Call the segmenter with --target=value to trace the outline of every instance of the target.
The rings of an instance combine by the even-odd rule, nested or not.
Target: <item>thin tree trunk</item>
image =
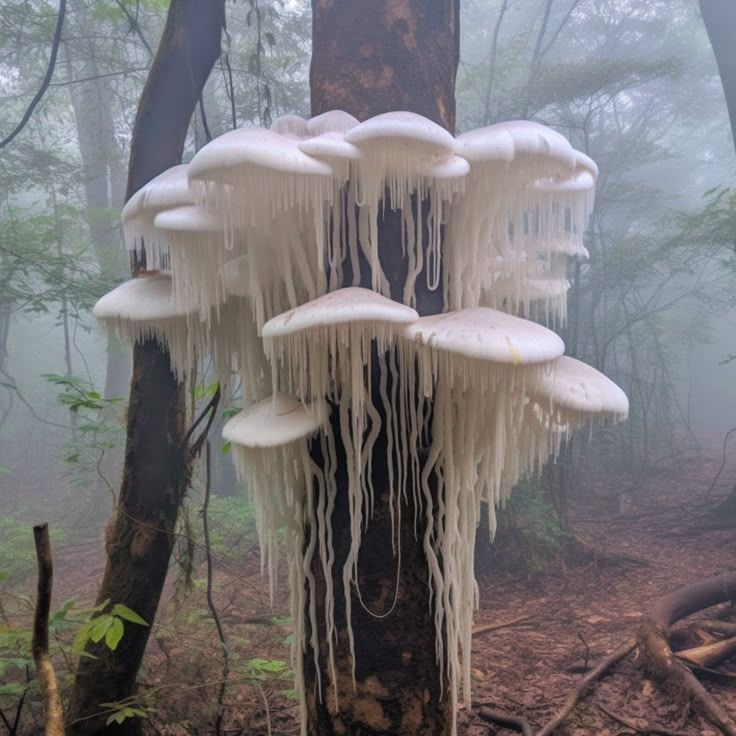
[[[183,387],[174,378],[167,352],[150,339],[135,346],[129,408],[124,473],[117,511],[108,530],[108,559],[97,602],[124,603],[152,624],[167,572],[177,516],[187,483],[188,448],[184,447],[185,397]],[[126,198],[157,174],[180,161],[191,115],[206,79],[219,54],[221,30],[224,16],[224,0],[203,3],[199,0],[172,0],[162,39],[142,95],[134,127]],[[76,736],[99,734],[134,734],[140,732],[140,720],[131,718],[118,725],[105,726],[103,717],[94,717],[103,702],[116,702],[135,694],[136,679],[150,631],[150,627],[128,626],[115,653],[100,645],[92,650],[98,659],[81,658],[71,699],[68,732]]]
[[[700,9],[705,25],[716,59],[728,109],[733,139],[736,147],[736,49],[733,44],[734,34],[736,34],[736,4],[731,0],[700,0]]]
[[[363,537],[358,567],[358,584],[364,607],[353,590],[352,623],[355,639],[355,688],[352,678],[343,596],[342,569],[350,543],[344,455],[339,447],[338,498],[331,521],[335,553],[333,582],[337,633],[336,656],[339,709],[335,708],[331,677],[323,655],[319,662],[324,698],[319,700],[312,652],[307,650],[304,659],[307,694],[307,733],[323,736],[396,734],[438,736],[449,733],[450,716],[445,674],[438,669],[435,653],[435,629],[428,585],[428,567],[422,544],[423,529],[413,530],[414,509],[403,507],[401,536],[402,563],[400,572],[392,553],[386,439],[382,432],[373,453],[374,513]],[[418,112],[453,132],[455,119],[454,86],[458,55],[458,0],[390,0],[379,4],[373,0],[313,0],[313,55],[311,69],[312,115],[332,109],[343,109],[362,119],[395,109]],[[379,223],[380,257],[395,299],[401,301],[407,264],[401,255],[401,226],[398,214],[387,212]],[[442,294],[417,288],[417,308],[421,315],[442,311]],[[325,584],[316,555],[312,568],[318,581],[318,609],[324,604]],[[319,631],[321,656],[328,650],[324,630]],[[388,616],[378,618],[390,610],[396,590],[396,605]],[[341,436],[338,427],[333,427],[336,440]]]
[[[127,271],[127,260],[121,246],[119,229],[116,225],[119,209],[122,205],[125,191],[125,168],[122,153],[115,134],[113,92],[108,78],[100,78],[94,39],[83,39],[75,43],[82,44],[84,61],[81,67],[73,70],[69,57],[69,47],[66,48],[69,82],[74,71],[84,80],[69,86],[83,168],[83,178],[86,202],[86,217],[91,243],[101,271],[104,275],[115,278],[124,278]],[[105,396],[111,398],[125,395],[131,377],[131,361],[129,349],[121,345],[116,337],[108,336],[107,363],[104,391]],[[81,33],[92,21],[87,4],[78,0],[72,0],[69,23]]]

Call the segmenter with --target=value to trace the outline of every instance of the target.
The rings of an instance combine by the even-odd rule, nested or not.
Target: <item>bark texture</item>
[[[117,508],[107,534],[108,560],[97,600],[125,604],[149,622],[153,623],[168,568],[178,511],[187,486],[189,453],[185,443],[185,392],[172,373],[168,353],[152,340],[135,345],[123,479]],[[219,55],[225,1],[172,0],[161,42],[143,92],[134,127],[126,199],[157,174],[180,161],[191,116],[206,78]],[[139,733],[141,721],[134,719],[107,726],[99,715],[101,702],[116,702],[134,695],[136,680],[151,627],[129,625],[115,653],[100,645],[92,651],[98,659],[81,658],[70,703],[68,733],[77,736]]]
[[[415,538],[413,508],[402,507],[402,561],[400,571],[392,554],[386,440],[382,432],[373,454],[374,514],[363,537],[359,561],[358,583],[364,607],[352,590],[352,622],[355,639],[355,681],[353,685],[343,598],[342,567],[350,544],[344,455],[339,447],[338,499],[331,522],[335,552],[333,583],[337,632],[336,659],[339,707],[335,707],[333,683],[323,656],[319,662],[324,695],[320,702],[312,651],[307,651],[304,660],[307,687],[308,733],[322,736],[395,734],[438,736],[449,732],[450,715],[444,674],[439,671],[435,655],[435,631],[428,585],[428,569],[422,542],[422,521]],[[454,88],[458,56],[458,0],[313,0],[313,55],[310,75],[312,115],[341,108],[362,120],[390,110],[407,110],[422,114],[454,133],[455,115]],[[395,299],[401,300],[407,264],[401,253],[400,216],[387,211],[379,224],[380,258]],[[442,311],[442,293],[419,289],[425,278],[418,278],[417,308],[421,315]],[[322,618],[324,583],[317,559],[312,566],[318,582],[318,621]],[[325,631],[319,631],[320,651],[326,653]],[[368,263],[361,263],[361,274],[369,280]],[[377,408],[382,404],[375,395],[374,403]],[[333,427],[337,439],[340,429]]]

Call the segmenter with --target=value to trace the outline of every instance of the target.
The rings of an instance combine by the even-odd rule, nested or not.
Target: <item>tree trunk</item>
[[[700,9],[705,25],[716,59],[728,109],[733,139],[736,146],[736,49],[733,45],[733,39],[736,32],[736,4],[731,0],[700,0]]]
[[[304,660],[307,695],[307,733],[323,736],[397,734],[438,736],[449,732],[450,717],[445,674],[439,670],[435,654],[435,629],[428,584],[428,568],[422,542],[424,530],[413,531],[414,509],[404,507],[402,514],[402,563],[397,587],[397,563],[392,554],[386,438],[381,435],[373,451],[374,513],[363,537],[358,568],[358,583],[365,609],[353,590],[352,623],[355,639],[355,688],[353,684],[343,597],[342,568],[350,545],[345,460],[339,461],[337,504],[331,521],[335,554],[333,578],[337,640],[335,654],[339,703],[337,710],[325,656],[319,657],[324,698],[318,697],[313,652],[308,648]],[[458,0],[313,0],[313,53],[310,77],[313,116],[331,109],[342,109],[362,119],[393,110],[407,110],[422,114],[453,132],[455,119],[454,85],[458,56]],[[380,257],[395,299],[401,301],[407,264],[401,255],[401,217],[388,211],[379,223]],[[417,310],[422,314],[442,312],[442,293],[420,289],[421,277],[417,280]],[[325,584],[316,554],[312,569],[318,581],[318,609],[323,607]],[[324,630],[319,631],[321,656],[328,650]],[[397,604],[386,618],[376,618],[390,610],[397,590]],[[360,273],[369,280],[367,263]],[[339,427],[333,427],[335,437],[339,444]]]
[[[154,619],[168,568],[178,511],[187,486],[189,448],[185,447],[185,397],[183,387],[175,381],[167,352],[150,339],[135,346],[128,419],[124,473],[117,511],[108,530],[108,560],[97,600],[125,604],[151,624]],[[162,39],[142,95],[134,127],[126,199],[157,174],[180,161],[191,115],[206,79],[220,52],[220,37],[224,14],[224,0],[206,3],[196,0],[172,0]],[[91,648],[97,659],[81,658],[71,698],[68,732],[76,736],[96,734],[133,734],[140,731],[140,720],[131,718],[118,725],[105,726],[105,717],[96,716],[102,703],[117,702],[134,694],[136,679],[150,631],[150,627],[126,624],[124,636],[115,653],[101,645]]]

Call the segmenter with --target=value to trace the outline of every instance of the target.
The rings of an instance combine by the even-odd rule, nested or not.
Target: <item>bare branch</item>
[[[55,68],[58,51],[60,45],[62,28],[66,11],[66,0],[60,0],[59,10],[56,27],[53,39],[50,57],[45,76],[40,87],[17,126],[6,138],[0,141],[0,149],[8,145],[22,130],[30,119],[36,107],[43,97],[51,81]]]

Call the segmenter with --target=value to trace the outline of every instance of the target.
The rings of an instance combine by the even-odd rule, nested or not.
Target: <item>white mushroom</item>
[[[192,204],[194,199],[189,191],[187,179],[187,166],[183,164],[169,168],[147,183],[132,196],[123,208],[121,216],[125,243],[129,250],[139,250],[145,245],[148,269],[162,268],[162,257],[166,252],[159,241],[153,223],[155,216],[163,210]]]
[[[209,320],[213,307],[217,307],[225,300],[225,293],[221,278],[221,272],[225,262],[224,227],[220,219],[202,207],[186,206],[162,211],[154,219],[154,227],[160,233],[159,240],[167,244],[173,281],[173,296],[175,303],[190,310],[199,311],[201,319]]]
[[[428,523],[423,545],[430,567],[430,578],[435,604],[436,649],[448,677],[452,707],[456,706],[460,682],[466,704],[470,702],[470,669],[472,610],[478,605],[473,562],[474,539],[483,501],[488,502],[492,528],[496,525],[493,510],[498,502],[508,460],[515,452],[515,430],[524,410],[526,385],[544,371],[550,362],[560,356],[565,348],[559,337],[542,326],[495,310],[477,308],[424,317],[405,329],[404,364],[411,367],[418,359],[425,396],[432,396],[431,446],[414,496],[419,494]],[[409,447],[418,445],[425,412],[421,406],[411,415]]]
[[[291,612],[294,627],[291,658],[299,691],[301,716],[305,717],[302,647],[306,633],[304,613],[306,606],[306,591],[309,590],[309,613],[312,647],[319,678],[318,654],[319,650],[318,634],[316,582],[311,567],[315,552],[319,545],[322,570],[329,592],[332,581],[331,556],[326,549],[329,521],[324,503],[324,487],[320,495],[320,506],[314,503],[315,484],[324,486],[322,474],[309,455],[308,440],[318,434],[327,411],[326,407],[306,406],[300,401],[284,394],[277,393],[231,418],[223,427],[223,438],[231,443],[236,470],[254,500],[261,553],[261,566],[268,570],[272,602],[277,575],[279,531],[285,529],[291,596]],[[334,673],[334,657],[331,610],[329,610],[328,658]]]
[[[431,290],[439,286],[440,255],[439,228],[443,218],[443,206],[462,186],[456,177],[432,178],[426,174],[432,165],[453,157],[454,139],[445,129],[423,116],[408,112],[389,112],[371,118],[345,132],[345,140],[359,147],[364,155],[358,165],[358,189],[355,200],[365,209],[365,217],[359,221],[360,242],[372,271],[372,289],[389,296],[388,282],[380,264],[378,241],[378,225],[379,205],[388,190],[388,207],[402,212],[402,229],[411,236],[411,241],[404,243],[409,259],[409,278],[415,280],[424,247],[423,231],[424,213],[412,213],[412,196],[416,194],[417,208],[425,198],[429,200],[429,212],[426,216],[427,224],[427,281]],[[412,303],[411,289],[406,288],[404,298],[406,304]]]
[[[301,152],[298,140],[262,128],[234,130],[216,139],[200,150],[189,165],[189,180],[198,202],[213,210],[226,222],[226,234],[238,233],[242,246],[232,237],[228,237],[228,246],[248,255],[249,290],[254,303],[254,312],[259,326],[273,315],[326,292],[327,276],[322,268],[324,248],[325,206],[331,203],[335,189],[330,164]]]
[[[307,137],[310,133],[308,130],[308,124],[306,120],[300,116],[293,114],[286,114],[274,119],[271,124],[270,130],[277,134],[293,136],[299,138]]]

